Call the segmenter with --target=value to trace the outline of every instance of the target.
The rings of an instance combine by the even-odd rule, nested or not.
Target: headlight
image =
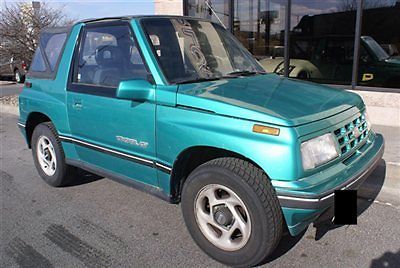
[[[332,133],[328,133],[323,135],[304,142],[301,145],[302,162],[304,170],[312,169],[335,158],[339,155],[337,149],[336,142],[335,144],[335,139]]]

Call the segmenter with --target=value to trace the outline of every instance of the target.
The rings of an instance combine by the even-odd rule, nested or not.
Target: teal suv
[[[142,16],[111,18],[82,21],[69,28],[49,29],[43,32],[19,101],[20,112],[19,125],[28,145],[32,150],[34,162],[41,177],[52,186],[66,185],[73,180],[77,170],[82,169],[138,188],[172,203],[180,203],[186,225],[195,242],[213,258],[228,265],[241,266],[257,265],[273,251],[285,230],[296,236],[334,204],[334,190],[356,189],[374,168],[382,157],[384,145],[382,136],[372,132],[363,101],[358,95],[342,90],[267,74],[246,49],[224,28],[207,20],[170,16]]]

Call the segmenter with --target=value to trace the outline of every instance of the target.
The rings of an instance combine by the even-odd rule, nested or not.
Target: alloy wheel
[[[244,203],[239,196],[228,187],[218,184],[211,184],[203,187],[198,193],[195,199],[195,215],[198,226],[203,234],[212,244],[221,249],[227,251],[235,251],[240,249],[246,245],[250,237],[251,231],[251,220],[247,209]]]
[[[37,143],[37,158],[41,168],[46,175],[48,176],[52,176],[56,173],[57,163],[55,151],[53,145],[49,139],[45,136],[40,136]]]

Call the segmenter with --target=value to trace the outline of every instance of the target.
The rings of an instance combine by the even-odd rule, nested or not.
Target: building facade
[[[217,23],[222,24],[236,36],[242,43],[260,62],[267,71],[289,76],[321,83],[358,86],[367,87],[400,88],[400,29],[400,0],[332,0],[328,1],[310,0],[155,0],[155,14],[166,14],[185,15],[209,19]]]

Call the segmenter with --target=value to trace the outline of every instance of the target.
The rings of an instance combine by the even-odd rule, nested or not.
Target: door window
[[[147,75],[147,71],[128,25],[112,25],[108,26],[88,27],[83,31],[78,58],[78,64],[75,66],[76,70],[73,77],[73,82],[77,84],[108,88],[115,89],[121,80],[140,79],[146,79]]]

